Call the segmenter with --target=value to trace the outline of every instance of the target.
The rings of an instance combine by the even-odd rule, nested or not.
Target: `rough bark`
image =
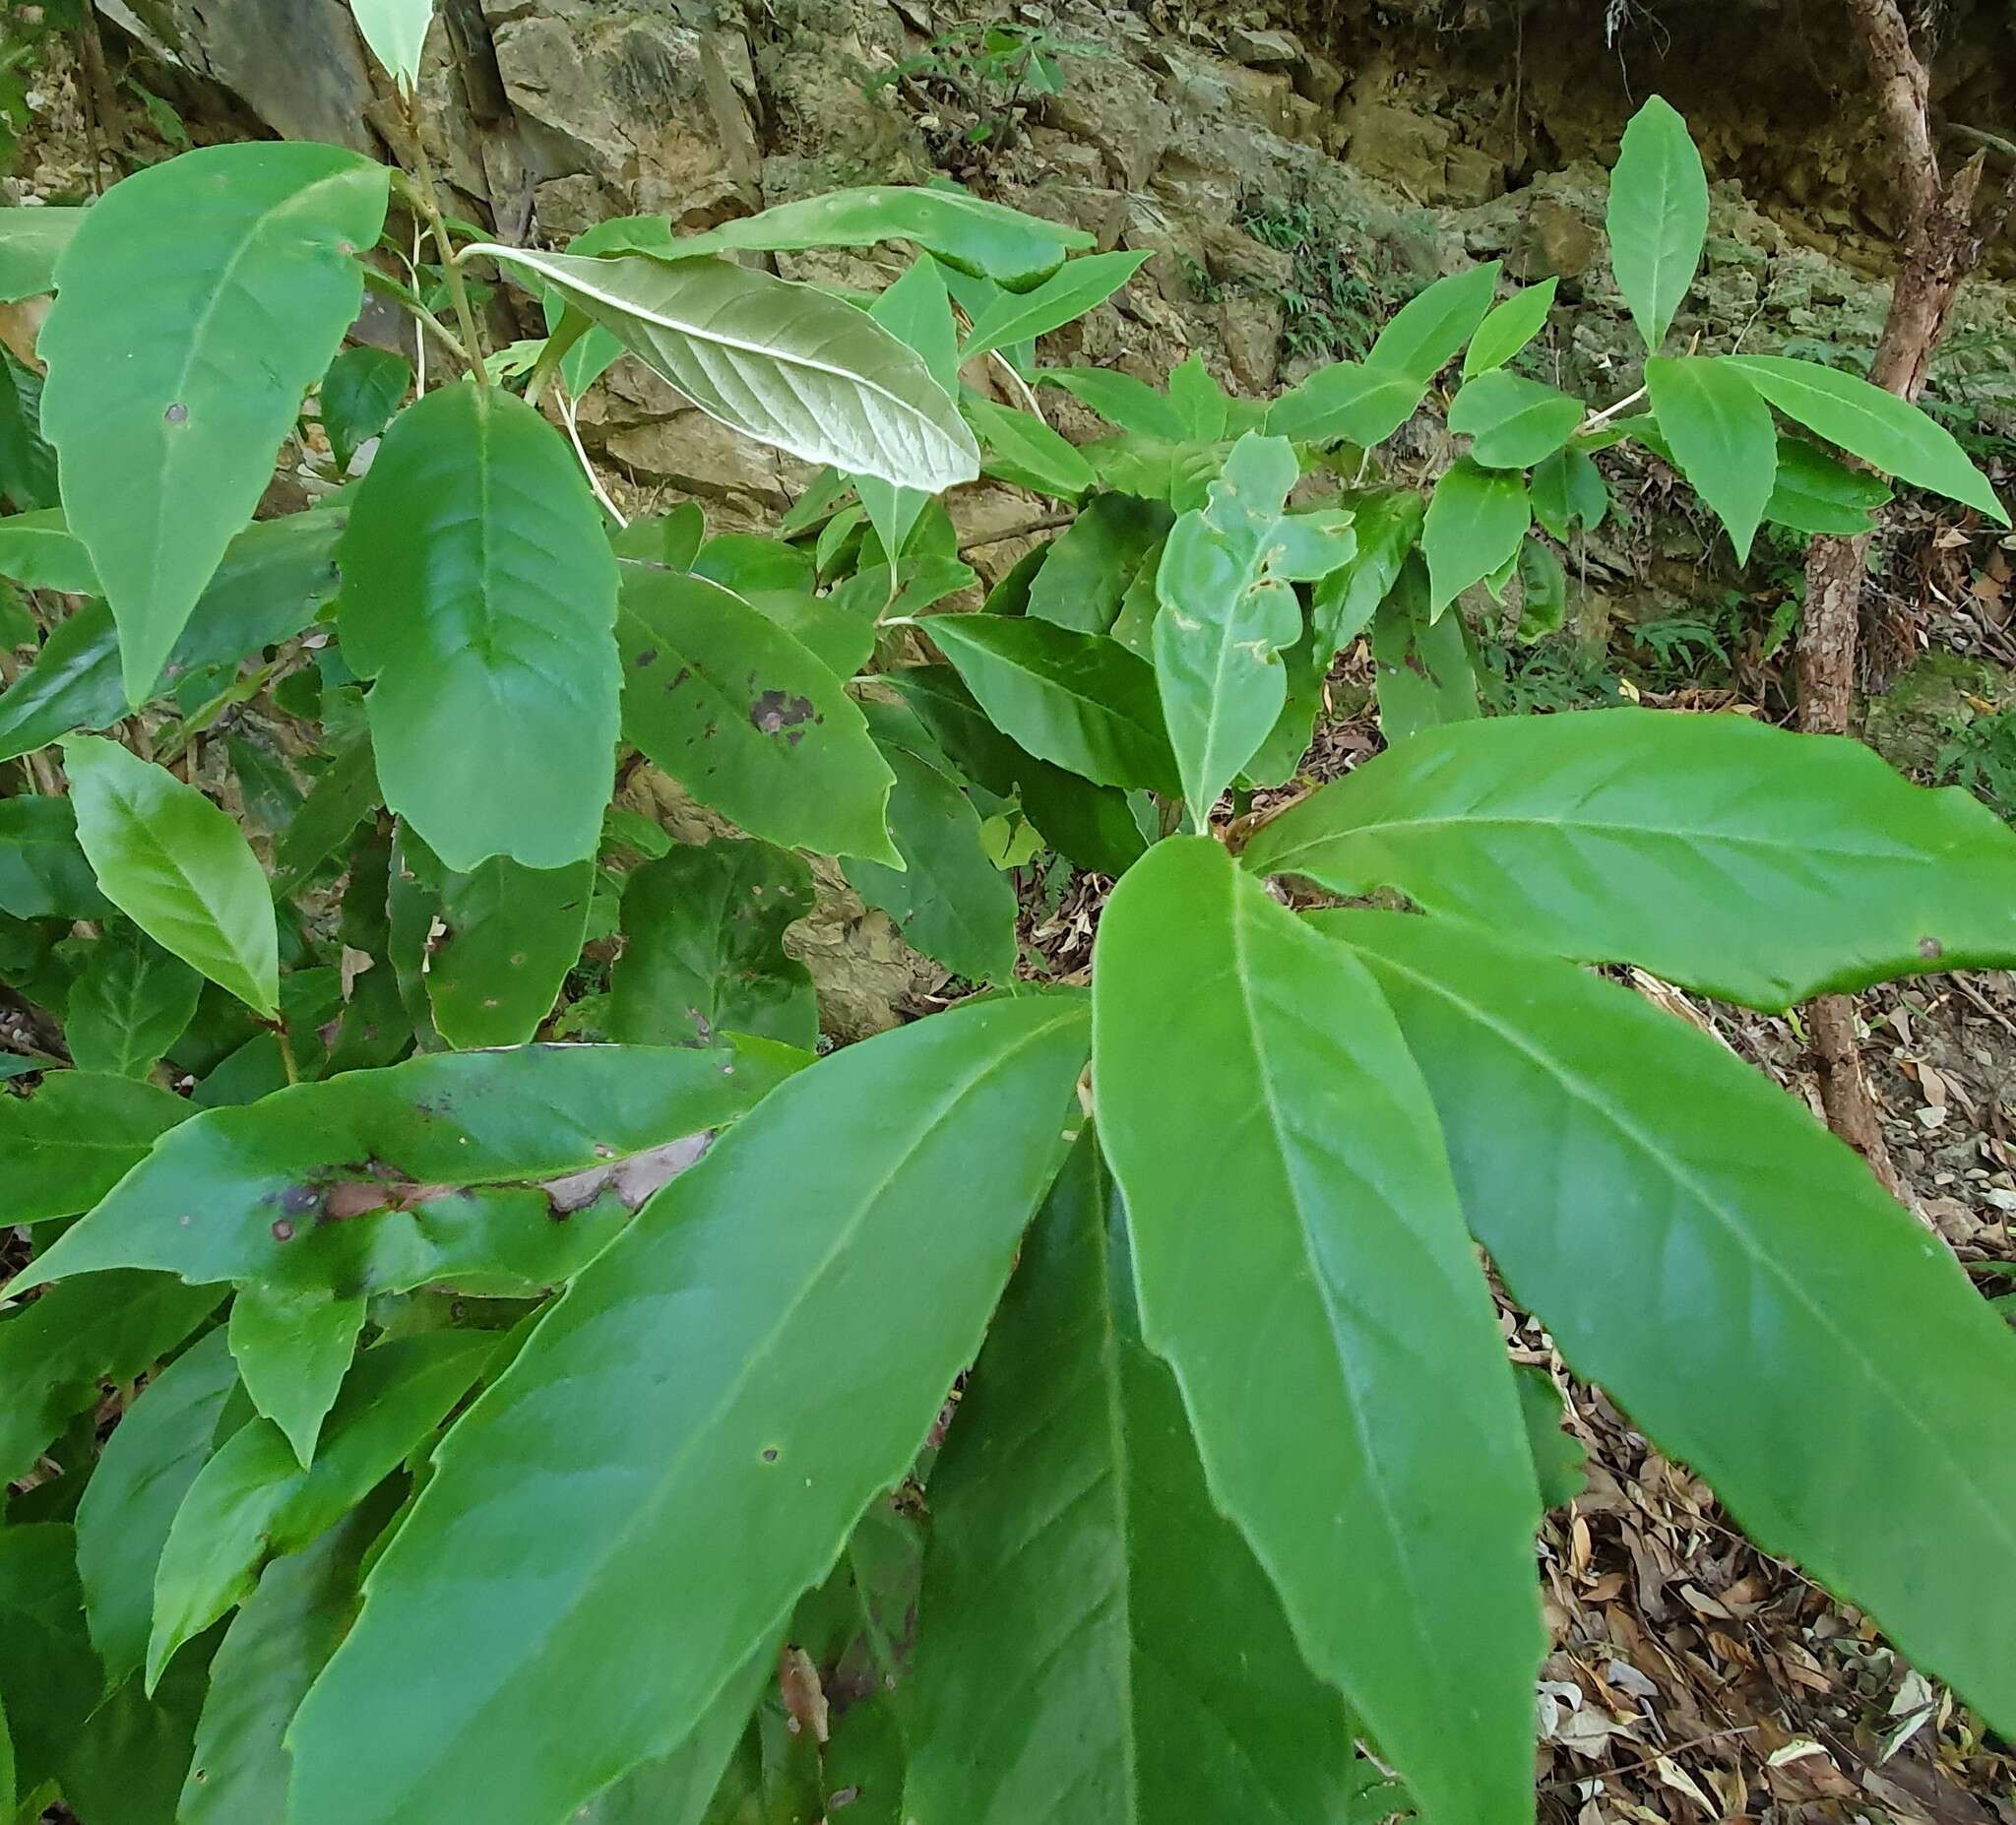
[[[1922,391],[1956,295],[2016,198],[2016,180],[1988,220],[1976,221],[1975,205],[1984,165],[1980,153],[1945,181],[1931,132],[1929,73],[1914,49],[1897,0],[1849,0],[1896,164],[1896,180],[1906,208],[1907,233],[1889,310],[1870,373],[1871,382],[1910,401]],[[1799,724],[1808,732],[1846,735],[1852,731],[1861,591],[1868,537],[1815,537],[1808,552],[1806,604],[1797,641]],[[1836,994],[1819,998],[1809,1008],[1811,1054],[1831,1128],[1865,1159],[1885,1188],[1910,1203],[1883,1139],[1879,1117],[1862,1068],[1853,998]]]

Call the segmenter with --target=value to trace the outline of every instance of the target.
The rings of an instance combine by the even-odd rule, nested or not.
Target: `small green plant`
[[[1242,214],[1241,226],[1261,243],[1292,257],[1292,274],[1289,284],[1269,288],[1286,312],[1281,347],[1285,358],[1361,356],[1374,337],[1380,301],[1379,288],[1358,263],[1360,256],[1343,222],[1331,212],[1322,211],[1305,199],[1258,202]]]
[[[2005,710],[1979,715],[1950,724],[1933,763],[1936,779],[1957,785],[1975,793],[2006,820],[2016,820],[2016,712]]]
[[[0,562],[48,631],[0,703],[0,748],[38,787],[0,798],[0,975],[37,1041],[0,1110],[12,1312],[0,1320],[2,1806],[117,1825],[134,1794],[185,1825],[515,1825],[837,1812],[917,1820],[1379,1819],[1411,1805],[1430,1825],[1526,1825],[1543,1617],[1532,1553],[1550,1408],[1520,1391],[1477,1254],[1647,1433],[2006,1732],[2016,1726],[2016,1338],[1850,1152],[1728,1050],[1579,965],[1621,962],[1759,1009],[1931,969],[2015,963],[2016,837],[1967,794],[1913,787],[1866,750],[1732,719],[1618,711],[1481,719],[1457,597],[1521,576],[1531,627],[1559,620],[1561,539],[1607,509],[1591,449],[1657,434],[1746,549],[1757,524],[1846,514],[1845,467],[1783,452],[1771,406],[1895,473],[2001,513],[1945,432],[1885,394],[1791,360],[1656,358],[1700,253],[1707,188],[1679,116],[1655,100],[1626,137],[1609,217],[1618,275],[1652,348],[1652,412],[1630,420],[1506,373],[1549,303],[1481,267],[1431,285],[1348,360],[1271,403],[1228,399],[1194,358],[1166,383],[1028,359],[1139,263],[953,189],[843,190],[680,239],[664,220],[606,222],[563,252],[466,241],[413,174],[453,325],[380,259],[388,171],[333,146],[208,147],[129,178],[88,209],[0,220],[0,272],[24,296],[52,288],[40,412],[56,498],[0,521]],[[623,525],[571,447],[572,402],[627,354],[730,427],[826,467],[773,535],[711,533],[693,502]],[[921,950],[986,993],[820,1057],[818,990],[784,939],[815,895],[822,856]],[[1223,801],[1295,777],[1333,656],[1369,632],[1387,751],[1254,821]],[[975,582],[939,494],[985,471],[1072,504],[1071,523],[967,614],[945,604]],[[1046,982],[1016,941],[1027,824],[1055,854],[1113,878],[1086,985]],[[1324,486],[1334,445],[1376,446],[1460,357],[1463,457],[1432,489]],[[377,436],[367,473],[307,513],[251,519],[309,391],[332,459]],[[723,256],[892,241],[917,257],[867,310]],[[998,351],[1118,427],[1084,448],[962,382]],[[421,322],[434,385],[340,351],[367,283]],[[739,834],[689,845],[611,800],[618,766],[654,765]],[[549,334],[492,362],[463,274],[487,261],[545,309]],[[368,40],[410,95],[428,9],[357,0]],[[252,705],[312,736],[299,778],[226,712]],[[1293,881],[1334,902],[1393,889],[1417,912],[1295,911]]]
[[[1079,50],[1048,28],[1006,21],[965,23],[932,40],[924,51],[901,60],[894,69],[876,75],[870,90],[907,82],[957,110],[965,123],[960,135],[964,145],[991,156],[1006,150],[1019,140],[1029,102],[1062,93],[1065,79],[1060,59]]]

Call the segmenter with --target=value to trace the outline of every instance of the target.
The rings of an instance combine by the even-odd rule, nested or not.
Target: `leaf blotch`
[[[799,725],[817,721],[817,713],[811,701],[804,696],[789,696],[778,689],[761,692],[755,699],[750,710],[750,723],[761,733],[774,736],[782,735],[789,745],[795,746],[803,737],[804,729]]]

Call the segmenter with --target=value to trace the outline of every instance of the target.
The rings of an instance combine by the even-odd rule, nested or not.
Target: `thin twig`
[[[425,151],[417,107],[411,94],[402,93],[402,103],[413,150],[415,176],[467,350],[465,358],[474,367],[487,352],[476,324],[449,233],[431,164]]]
[[[584,472],[598,503],[619,528],[627,528],[629,522],[606,492],[585,448],[579,432],[576,404],[568,395],[564,381],[555,375],[551,392],[564,422],[568,436]]]
[[[1581,434],[1586,434],[1604,425],[1632,406],[1646,398],[1650,388],[1642,385],[1639,389],[1609,407],[1590,415],[1581,428]]]
[[[1047,516],[1017,527],[966,540],[958,548],[960,556],[984,547],[1071,526],[1076,518],[1075,513]]]

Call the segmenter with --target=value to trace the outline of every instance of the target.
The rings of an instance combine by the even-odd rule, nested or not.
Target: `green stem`
[[[392,301],[431,332],[451,353],[467,366],[473,365],[469,349],[427,307],[414,291],[389,276],[365,264],[363,270],[367,287]]]
[[[432,167],[425,151],[417,107],[411,95],[406,94],[402,99],[413,153],[413,173],[418,182],[421,199],[468,351],[463,358],[473,368],[488,353],[477,327],[448,230]]]

